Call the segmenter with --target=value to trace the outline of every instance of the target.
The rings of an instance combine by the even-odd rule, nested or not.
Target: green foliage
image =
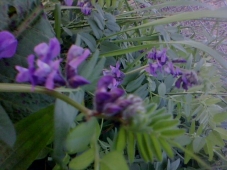
[[[219,93],[225,91],[220,82],[222,78],[220,74],[226,75],[225,70],[227,66],[225,59],[214,47],[224,40],[207,35],[207,40],[206,44],[192,40],[195,33],[189,37],[184,37],[181,33],[184,28],[180,25],[180,21],[208,18],[226,19],[226,9],[196,11],[173,14],[163,13],[160,9],[171,6],[199,6],[208,9],[213,9],[208,5],[195,1],[171,1],[152,5],[141,0],[137,0],[132,7],[128,1],[121,0],[91,1],[94,8],[89,16],[82,15],[79,8],[75,6],[62,6],[54,0],[46,2],[45,9],[48,15],[47,19],[39,0],[24,1],[20,0],[13,0],[9,1],[3,0],[0,4],[1,9],[0,14],[0,30],[11,30],[18,39],[19,45],[17,52],[13,58],[1,60],[0,65],[1,69],[0,76],[0,82],[14,83],[16,73],[14,69],[15,65],[26,66],[26,57],[33,52],[34,46],[42,42],[47,42],[55,33],[62,46],[61,57],[64,62],[66,49],[74,43],[79,46],[90,49],[92,55],[78,68],[78,74],[89,80],[91,84],[78,89],[72,89],[60,88],[55,90],[67,92],[66,97],[70,104],[57,99],[55,103],[54,119],[52,106],[42,110],[40,109],[52,103],[54,99],[41,95],[18,93],[0,93],[0,103],[2,107],[0,127],[4,131],[0,135],[2,151],[1,168],[10,169],[25,169],[37,158],[45,157],[51,150],[45,146],[51,141],[54,133],[53,156],[57,164],[54,169],[92,169],[99,170],[136,169],[175,170],[186,164],[188,168],[204,168],[209,169],[217,159],[225,160],[221,150],[225,145],[227,138],[227,131],[222,127],[222,123],[227,120],[225,93]],[[102,74],[103,69],[109,69],[110,65],[114,66],[118,60],[121,64],[120,70],[126,74],[121,87],[128,94],[133,94],[142,98],[144,102],[145,112],[139,112],[127,120],[122,119],[115,115],[113,117],[102,114],[96,115],[93,104],[96,85],[98,80]],[[147,73],[145,69],[148,65],[147,54],[152,48],[161,49],[166,48],[169,60],[181,58],[187,60],[186,64],[175,64],[182,70],[193,70],[199,75],[199,85],[194,86],[185,91],[175,88],[176,77],[161,72],[156,76]],[[17,134],[17,139],[14,147],[15,133],[12,124],[6,113],[8,113],[13,122],[19,121],[15,126]],[[80,110],[77,104],[90,108],[86,114]],[[212,60],[217,61],[219,70]],[[147,8],[139,8],[142,3]],[[41,110],[25,118],[24,117],[39,110]],[[54,31],[49,22],[53,23]],[[205,34],[202,29],[200,34]],[[193,31],[194,27],[188,27]],[[6,144],[12,147],[10,150]],[[47,94],[53,92],[48,90]]]
[[[65,145],[67,152],[71,154],[74,153],[81,152],[88,148],[88,144],[90,143],[93,133],[94,135],[96,130],[97,125],[97,121],[95,118],[91,118],[88,122],[80,124],[70,131],[65,141]]]
[[[0,104],[0,118],[1,116],[0,123],[0,139],[4,142],[11,147],[13,146],[16,140],[16,133],[13,125],[10,119],[5,111]]]
[[[54,109],[53,105],[39,111],[20,121],[16,124],[15,123],[15,128],[17,136],[16,142],[14,146],[12,148],[8,148],[5,144],[1,143],[1,153],[2,157],[0,163],[1,169],[14,169],[16,170],[27,169],[33,161],[52,139],[53,139],[54,125],[53,117],[54,113]]]
[[[65,156],[64,146],[64,142],[70,129],[71,128],[75,127],[75,119],[79,111],[70,105],[58,99],[57,99],[55,103],[55,116],[54,114],[55,130],[54,149],[54,158],[60,162]],[[69,99],[70,98],[79,103],[82,103],[84,98],[84,91],[81,90],[73,93],[72,91],[69,95]]]

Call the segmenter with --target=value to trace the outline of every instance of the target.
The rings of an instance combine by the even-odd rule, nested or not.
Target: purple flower
[[[183,89],[188,90],[188,87],[192,87],[192,85],[194,85],[198,84],[198,78],[196,73],[192,71],[188,72],[183,73],[181,77],[179,77],[175,84],[175,85],[177,88],[181,88],[182,87]]]
[[[112,87],[114,77],[107,75],[105,76],[104,76],[99,80],[97,89],[95,94],[95,98],[94,102],[96,113],[105,115],[106,116],[117,116],[123,119],[127,119],[127,120],[134,116],[136,113],[144,111],[144,107],[142,105],[142,99],[138,97],[131,95],[127,97],[124,96],[124,92],[122,89],[115,87],[110,89],[109,87]]]
[[[123,80],[125,75],[123,74],[125,73],[121,72],[119,68],[120,68],[120,64],[118,61],[116,64],[116,67],[110,66],[110,70],[105,70],[103,71],[103,75],[109,75],[113,76],[114,80],[113,78],[113,86],[116,87],[121,84]]]
[[[15,54],[17,47],[18,42],[17,41],[15,37],[10,32],[6,31],[1,31],[0,34],[0,58],[9,58],[13,56]]]
[[[145,69],[146,71],[154,76],[157,76],[157,72],[160,71],[161,71],[162,67],[158,62],[154,62],[156,63],[149,63],[149,66]]]
[[[34,51],[41,61],[46,62],[44,63],[50,64],[53,60],[54,59],[60,54],[60,44],[57,38],[53,38],[49,41],[49,45],[45,43],[41,43],[36,46],[35,45]]]
[[[68,81],[68,85],[71,87],[76,88],[79,86],[86,85],[84,84],[89,84],[89,81],[82,77],[78,75],[78,70],[77,70],[79,65],[85,60],[89,57],[90,53],[91,52],[87,49],[84,49],[78,46],[74,45],[72,45],[69,50],[67,56],[66,72],[66,76]]]
[[[158,62],[160,63],[158,64],[164,65],[168,60],[168,58],[166,54],[167,50],[165,49],[161,50],[163,51],[158,51],[154,48],[151,52],[149,52],[147,57],[150,59],[154,60]]]
[[[174,59],[173,58],[172,63],[185,63],[188,62],[184,59]]]
[[[35,56],[33,55],[29,55],[27,59],[27,61],[29,66],[30,67],[26,68],[19,66],[15,66],[16,70],[19,72],[16,77],[16,81],[20,83],[25,82],[30,83],[34,86],[35,85],[37,81],[35,76],[34,75],[35,69],[36,69],[34,64],[35,58]]]
[[[91,0],[78,0],[77,5],[77,6],[81,7],[81,12],[85,15],[90,15],[93,7],[90,1]]]
[[[114,103],[117,99],[123,95],[124,95],[124,91],[122,89],[118,88],[111,88],[111,89],[108,87],[112,87],[113,81],[114,78],[112,76],[108,75],[104,76],[99,80],[97,89],[95,95],[95,108],[98,113],[105,113],[110,116],[111,116],[118,113],[120,111],[119,108]]]
[[[163,72],[168,74],[172,74],[175,78],[176,77],[183,74],[182,73],[179,67],[174,66],[173,63],[184,63],[187,61],[184,59],[177,59],[170,61],[166,54],[166,51],[168,50],[164,49],[162,51],[158,51],[154,48],[148,55],[147,57],[153,61],[153,62],[148,64],[150,65],[145,69],[146,71],[154,76],[157,76],[157,72]]]
[[[62,60],[56,58],[60,53],[60,45],[59,41],[55,38],[50,40],[49,44],[43,43],[38,44],[34,49],[35,52],[38,57],[36,61],[36,68],[34,64],[35,60],[35,55],[29,55],[28,60],[29,68],[24,68],[20,66],[16,66],[16,70],[19,72],[16,79],[17,82],[27,82],[31,83],[33,87],[37,85],[45,86],[48,89],[53,89],[56,87],[67,85],[74,88],[90,83],[86,79],[78,75],[77,70],[78,66],[90,55],[90,51],[88,49],[84,49],[75,45],[72,45],[68,52],[67,56],[66,67],[66,80],[62,77],[60,69],[60,64]]]
[[[36,54],[41,58],[36,61],[37,68],[34,64],[35,62],[35,57],[33,54],[28,56],[28,59],[27,59],[29,67],[27,68],[26,68],[19,66],[15,66],[16,70],[20,73],[17,74],[16,81],[20,83],[25,82],[31,83],[33,88],[37,85],[42,85],[51,90],[55,87],[61,86],[65,85],[65,81],[63,77],[61,76],[59,68],[61,60],[52,60],[59,54],[60,50],[60,46],[59,48],[55,45],[58,45],[58,42],[54,44],[54,43],[56,39],[55,38],[50,40],[49,47],[46,43],[42,43],[36,46],[34,50]],[[43,47],[45,48],[40,48]]]
[[[64,0],[64,1],[67,6],[72,6],[73,2],[73,0]]]

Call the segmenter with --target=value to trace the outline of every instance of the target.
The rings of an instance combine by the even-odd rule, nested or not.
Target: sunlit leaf
[[[80,155],[77,156],[71,160],[69,164],[69,168],[72,170],[79,170],[87,168],[93,161],[95,157],[95,154],[94,149],[90,149],[84,152]]]
[[[83,151],[87,148],[94,133],[95,133],[96,125],[97,122],[95,118],[91,118],[88,122],[82,123],[77,126],[71,131],[69,133],[66,139],[65,144],[66,149],[68,152],[69,153],[74,153]]]
[[[125,159],[122,154],[116,151],[112,151],[114,152],[111,152],[105,155],[100,161],[100,170],[120,170],[118,169],[125,170],[129,170],[129,169],[125,160]]]

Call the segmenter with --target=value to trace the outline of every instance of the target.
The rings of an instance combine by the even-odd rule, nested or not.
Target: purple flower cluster
[[[186,63],[186,60],[182,59],[178,59],[176,60],[170,61],[166,54],[166,49],[161,50],[163,51],[158,51],[155,49],[154,49],[149,53],[148,54],[148,59],[152,60],[152,63],[149,63],[149,67],[146,68],[146,71],[156,77],[158,72],[163,72],[168,74],[172,74],[175,77],[182,74],[181,70],[177,67],[174,66],[173,63]]]
[[[109,75],[113,76],[114,80],[113,78],[113,83],[112,83],[114,87],[116,87],[121,84],[123,80],[125,75],[123,74],[125,73],[121,72],[119,68],[120,68],[120,62],[117,62],[116,65],[116,67],[112,66],[110,66],[110,70],[105,69],[103,72],[103,75]]]
[[[96,112],[98,114],[102,114],[106,116],[115,116],[119,117],[123,119],[128,119],[130,118],[137,113],[143,111],[142,101],[143,100],[138,97],[131,95],[127,97],[124,96],[124,90],[121,89],[113,86],[113,77],[109,75],[106,75],[101,78],[98,83],[97,89],[95,95],[95,99],[94,103]],[[109,87],[113,87],[113,88],[109,88]]]
[[[15,54],[17,47],[18,42],[14,36],[10,32],[6,31],[1,31],[0,34],[0,59],[3,58],[9,58],[13,56]]]
[[[153,62],[148,64],[150,65],[145,69],[146,71],[156,77],[158,72],[163,72],[168,74],[172,74],[175,77],[179,77],[176,82],[175,85],[177,88],[181,88],[181,87],[186,90],[193,85],[196,85],[198,82],[198,78],[195,72],[189,71],[183,71],[178,67],[173,65],[176,63],[186,63],[186,60],[184,59],[177,59],[171,60],[167,57],[166,53],[166,49],[161,50],[163,51],[158,51],[155,49],[153,49],[148,55],[147,57]]]
[[[198,78],[196,73],[192,71],[187,71],[183,73],[182,76],[179,77],[175,84],[175,85],[177,88],[181,88],[181,87],[186,90],[188,90],[188,87],[192,87],[192,85],[194,85],[198,84]]]
[[[82,48],[75,45],[72,45],[68,52],[67,57],[66,70],[67,80],[65,80],[61,74],[60,69],[60,64],[62,60],[60,59],[56,59],[60,52],[60,43],[56,38],[52,38],[48,44],[44,43],[39,44],[33,49],[39,59],[35,60],[35,55],[32,54],[28,56],[27,60],[28,62],[28,69],[20,66],[15,67],[18,72],[16,79],[17,82],[27,82],[32,84],[33,89],[35,85],[40,85],[44,86],[49,89],[52,89],[56,87],[66,85],[75,88],[82,85],[90,83],[89,82],[77,74],[77,67],[90,55],[90,51]]]
[[[77,5],[77,6],[81,7],[81,12],[85,15],[90,15],[93,7],[91,1],[89,0],[78,0]]]

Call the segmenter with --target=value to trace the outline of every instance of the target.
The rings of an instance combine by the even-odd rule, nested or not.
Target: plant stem
[[[166,93],[166,95],[180,95],[193,94],[200,94],[213,95],[227,96],[227,93],[212,93],[198,92],[179,92],[177,93]]]
[[[146,68],[147,67],[149,66],[147,65],[140,67],[136,69],[125,73],[125,75],[133,74],[134,73],[142,70]]]
[[[90,115],[91,111],[82,105],[76,102],[65,95],[54,90],[50,90],[43,87],[39,86],[34,87],[34,89],[32,89],[31,85],[21,84],[16,84],[4,83],[0,83],[0,92],[17,92],[34,93],[39,93],[44,94],[55,97],[56,98],[60,99],[65,102],[69,104],[77,109],[83,113],[87,115]]]

